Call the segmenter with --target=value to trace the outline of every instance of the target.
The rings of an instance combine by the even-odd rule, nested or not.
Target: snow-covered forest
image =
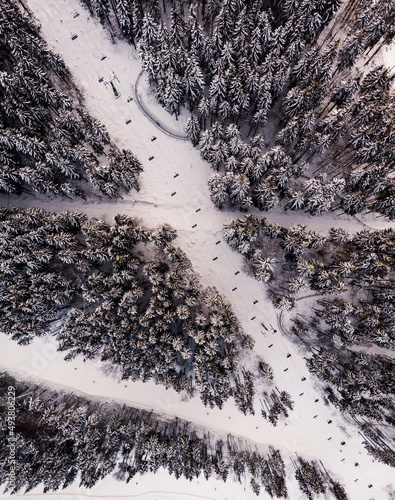
[[[49,50],[39,34],[39,29],[30,18],[25,18],[14,3],[6,1],[1,14],[2,37],[1,100],[1,160],[2,164],[0,190],[6,193],[20,193],[25,190],[68,196],[84,196],[84,183],[77,184],[73,181],[88,180],[97,189],[109,196],[116,196],[120,189],[138,189],[137,175],[142,170],[139,161],[130,151],[119,151],[111,141],[103,125],[87,113],[81,106],[82,99],[74,85],[70,74],[61,58]],[[60,91],[62,87],[67,88],[67,93]],[[105,162],[99,160],[104,154]]]
[[[394,247],[395,192],[394,175],[395,71],[385,62],[395,36],[395,3],[383,1],[205,0],[201,2],[154,0],[61,0],[4,0],[0,13],[0,367],[0,481],[5,499],[12,493],[52,500],[49,492],[64,489],[64,498],[100,497],[249,499],[259,498],[380,500],[394,495],[395,390],[393,385],[395,332]]]
[[[228,204],[247,210],[252,204],[262,210],[270,210],[281,201],[291,210],[304,209],[314,215],[341,206],[346,213],[354,214],[370,208],[394,220],[393,139],[394,95],[391,89],[394,76],[390,69],[375,63],[374,55],[385,45],[393,41],[395,8],[392,2],[350,2],[341,9],[339,1],[308,2],[279,1],[274,3],[261,0],[251,4],[238,0],[216,0],[198,3],[175,1],[171,6],[154,1],[145,2],[135,1],[83,0],[104,24],[110,24],[109,11],[111,6],[123,35],[137,47],[144,68],[155,89],[157,99],[171,113],[178,115],[182,105],[194,112],[188,121],[186,131],[193,144],[199,146],[202,157],[220,172],[209,179],[212,202],[220,208]]]
[[[310,371],[327,383],[325,390],[331,403],[338,406],[341,410],[361,419],[357,420],[362,429],[369,427],[370,440],[369,447],[378,456],[391,465],[395,465],[394,457],[390,445],[391,440],[383,441],[379,427],[390,437],[393,432],[395,407],[392,386],[392,377],[395,367],[391,354],[394,348],[394,288],[392,283],[395,239],[393,229],[374,231],[363,230],[352,236],[340,228],[330,228],[328,236],[315,231],[309,231],[302,225],[285,228],[249,214],[242,218],[225,220],[223,232],[225,241],[244,255],[247,264],[256,279],[265,284],[269,298],[281,312],[293,311],[290,333],[297,340],[305,343],[313,354],[307,363]],[[310,314],[300,314],[297,303],[314,290],[317,295]],[[373,347],[373,345],[383,348],[380,354],[370,355],[368,350],[355,351],[356,346]]]
[[[141,225],[138,220],[119,215],[115,216],[115,227],[100,221],[91,221],[82,214],[64,212],[58,215],[37,209],[2,209],[0,213],[0,228],[2,236],[2,282],[0,328],[20,344],[29,344],[33,337],[51,332],[51,325],[56,325],[59,350],[68,352],[65,359],[71,360],[80,354],[87,359],[99,358],[112,364],[122,379],[147,381],[153,378],[155,382],[192,395],[197,391],[206,405],[222,407],[225,400],[233,394],[242,412],[253,412],[252,401],[254,392],[252,374],[238,367],[238,351],[253,346],[253,339],[242,332],[241,327],[227,300],[213,289],[203,289],[185,254],[171,244],[177,233],[167,224],[153,231]]]

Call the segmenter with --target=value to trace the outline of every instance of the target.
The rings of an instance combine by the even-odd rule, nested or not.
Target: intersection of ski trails
[[[305,498],[299,490],[289,458],[297,453],[307,459],[321,460],[333,477],[344,484],[351,500],[391,499],[393,470],[368,456],[356,427],[332,407],[324,404],[319,386],[305,368],[304,351],[280,333],[277,323],[277,312],[267,299],[263,286],[243,271],[243,257],[228,247],[221,237],[222,224],[226,218],[239,216],[237,212],[217,210],[210,201],[206,179],[214,172],[189,142],[169,137],[143,115],[137,107],[134,97],[134,85],[141,69],[135,49],[120,40],[113,44],[108,33],[81,6],[77,0],[28,0],[28,4],[42,26],[42,32],[51,49],[63,57],[84,97],[87,110],[105,125],[118,148],[130,148],[143,163],[144,171],[140,176],[141,190],[116,200],[92,201],[21,197],[1,197],[1,205],[26,207],[35,206],[54,211],[81,210],[89,215],[110,222],[117,213],[140,217],[145,225],[153,227],[168,221],[178,232],[176,243],[186,252],[204,285],[215,287],[230,300],[245,332],[251,334],[256,342],[254,349],[274,368],[274,385],[290,393],[296,405],[288,419],[280,419],[276,428],[261,417],[258,402],[255,416],[242,416],[231,398],[222,410],[205,408],[198,396],[186,402],[186,396],[150,383],[119,382],[102,375],[99,362],[85,362],[80,358],[66,364],[51,338],[36,339],[28,348],[20,346],[1,335],[0,369],[9,371],[18,378],[25,378],[102,401],[112,400],[172,416],[177,416],[203,426],[214,436],[225,438],[229,432],[262,450],[269,445],[279,448],[287,466],[288,495],[291,500]],[[201,476],[191,482],[173,477],[162,471],[157,474],[138,475],[128,485],[108,477],[90,489],[78,488],[77,482],[61,492],[42,494],[39,487],[20,497],[51,500],[57,499],[68,500],[106,498],[133,498],[165,500],[219,499],[238,500],[257,498],[248,485],[235,482],[230,477],[225,484],[213,477],[207,482]],[[310,229],[327,231],[330,227],[341,226],[352,234],[364,227],[354,219],[329,213],[320,217],[309,217],[303,213],[279,212],[263,213],[270,221],[287,226],[306,224]],[[139,92],[146,107],[158,123],[181,135],[188,115],[184,112],[177,122],[156,104],[145,77],[140,79]],[[98,80],[107,80],[113,71],[116,75],[115,86],[121,96],[116,100],[111,87]],[[370,219],[365,223],[379,229],[386,226],[386,221]],[[261,322],[276,329],[276,333],[267,332],[260,326]],[[262,489],[259,498],[270,498]],[[248,358],[242,361],[248,368]]]

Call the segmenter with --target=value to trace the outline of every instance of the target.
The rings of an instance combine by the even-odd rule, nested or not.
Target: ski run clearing
[[[36,339],[29,347],[20,346],[5,336],[1,335],[0,368],[19,378],[26,378],[103,401],[113,400],[171,416],[177,416],[203,426],[215,435],[224,436],[231,433],[252,445],[270,445],[279,448],[287,465],[287,486],[291,500],[302,498],[289,458],[297,453],[307,459],[321,460],[334,477],[344,484],[351,500],[393,499],[393,469],[368,457],[355,425],[332,407],[325,404],[318,384],[310,375],[305,365],[304,352],[281,333],[275,309],[267,299],[263,286],[243,271],[243,258],[223,241],[221,236],[222,224],[233,212],[217,210],[210,201],[206,180],[213,171],[189,142],[182,139],[187,114],[181,114],[177,122],[156,103],[144,74],[134,86],[142,69],[134,49],[122,41],[112,42],[108,34],[76,0],[28,0],[28,5],[42,26],[42,32],[51,49],[63,57],[84,97],[88,112],[103,123],[119,148],[130,148],[145,166],[140,178],[141,190],[114,201],[104,198],[95,202],[37,197],[0,196],[2,206],[35,206],[54,211],[79,210],[110,223],[116,213],[139,217],[151,228],[168,221],[178,232],[176,243],[186,252],[205,286],[214,286],[229,299],[246,333],[251,334],[256,341],[255,348],[274,369],[274,385],[289,392],[296,405],[289,418],[274,427],[260,416],[260,408],[257,403],[255,416],[243,416],[230,399],[222,409],[207,409],[197,397],[189,401],[181,394],[150,383],[119,382],[104,375],[99,362],[85,362],[81,358],[66,364],[51,338]],[[225,483],[212,477],[208,482],[201,477],[190,482],[161,472],[154,475],[137,476],[128,484],[116,481],[109,476],[89,490],[78,487],[77,482],[63,491],[43,495],[39,487],[25,495],[0,496],[4,498],[22,497],[51,500],[113,499],[176,500],[208,499],[237,500],[256,498],[248,486],[229,479]],[[305,224],[311,229],[327,231],[330,227],[340,226],[352,233],[362,229],[364,224],[378,229],[387,226],[383,219],[358,219],[328,213],[315,218],[299,213],[272,211],[263,215],[270,220],[286,226]],[[112,87],[103,83],[111,77],[112,72],[116,75],[115,86],[120,95],[116,100]],[[382,56],[389,67],[394,63],[394,52],[386,51]],[[136,89],[144,109],[144,114],[136,103]],[[266,332],[260,325],[261,321],[275,330]],[[270,498],[263,491],[258,498]],[[303,301],[306,309],[311,302]]]

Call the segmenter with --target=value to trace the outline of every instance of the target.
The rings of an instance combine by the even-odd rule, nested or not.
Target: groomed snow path
[[[347,423],[339,413],[324,403],[316,385],[305,368],[304,353],[279,332],[262,334],[261,321],[277,328],[277,315],[258,282],[243,272],[243,258],[228,247],[221,237],[222,223],[227,217],[238,214],[215,209],[208,198],[207,179],[212,171],[189,142],[173,138],[162,132],[158,123],[182,138],[187,115],[181,115],[178,123],[155,103],[144,76],[140,79],[138,87],[144,107],[156,120],[149,120],[136,105],[134,85],[142,68],[132,47],[122,42],[112,43],[108,34],[81,6],[77,0],[28,0],[28,4],[42,25],[42,32],[50,47],[64,58],[84,96],[88,111],[104,123],[117,147],[131,149],[143,163],[144,171],[141,176],[141,190],[113,202],[104,197],[100,202],[73,201],[40,197],[0,197],[2,206],[36,206],[55,211],[80,210],[91,216],[109,221],[117,213],[141,217],[146,225],[153,227],[166,221],[178,230],[177,243],[188,255],[205,285],[214,286],[229,299],[246,332],[252,334],[256,341],[255,349],[273,366],[276,386],[289,392],[295,402],[295,408],[288,419],[273,427],[260,417],[260,407],[256,406],[256,417],[244,417],[230,400],[222,410],[207,410],[197,398],[186,403],[176,392],[148,383],[119,383],[104,376],[100,370],[100,363],[83,363],[82,358],[67,364],[56,350],[52,338],[38,339],[28,347],[20,347],[5,336],[1,336],[0,369],[9,371],[19,378],[25,377],[106,401],[111,399],[187,419],[202,425],[223,436],[230,432],[247,439],[253,444],[272,445],[280,449],[287,464],[295,452],[309,459],[320,459],[336,479],[344,483],[351,500],[383,500],[391,497],[392,469],[373,460],[365,452],[355,426]],[[135,478],[130,484],[118,483],[109,476],[89,491],[74,485],[61,492],[44,495],[39,488],[27,494],[1,498],[29,497],[41,500],[74,500],[108,498],[173,500],[212,499],[242,500],[256,498],[247,485],[234,483],[230,477],[226,484],[213,478],[206,482],[203,478],[191,482],[162,473]],[[274,222],[289,226],[298,223],[307,224],[310,229],[323,230],[340,225],[352,233],[363,228],[356,220],[346,217],[334,219],[332,214],[316,218],[288,213],[263,214]],[[304,499],[293,477],[294,471],[289,467],[287,480],[290,500]],[[113,82],[122,97],[115,99],[112,90],[98,81],[101,77],[107,80],[112,70],[120,80]],[[263,491],[259,498],[269,498]],[[386,224],[381,221],[376,227],[382,227]],[[342,439],[348,443],[340,447]]]

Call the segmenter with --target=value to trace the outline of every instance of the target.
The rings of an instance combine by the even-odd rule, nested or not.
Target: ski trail
[[[240,215],[232,211],[219,212],[211,203],[206,181],[212,171],[190,144],[171,137],[155,121],[171,123],[171,118],[159,112],[152,120],[132,101],[126,102],[141,72],[141,66],[126,43],[112,44],[109,35],[81,7],[77,0],[46,1],[28,0],[29,5],[42,23],[43,32],[51,47],[61,54],[82,91],[88,111],[105,124],[112,138],[120,148],[129,148],[142,160],[141,192],[123,196],[123,200],[97,203],[43,198],[9,197],[11,204],[22,206],[40,206],[48,210],[80,210],[108,221],[118,212],[141,217],[150,226],[168,222],[177,229],[178,237],[175,243],[187,253],[204,284],[214,286],[228,298],[245,331],[253,336],[256,342],[255,350],[273,367],[276,385],[290,394],[296,405],[289,418],[273,427],[260,417],[258,402],[255,416],[244,417],[235,407],[233,401],[228,401],[222,410],[207,410],[197,397],[185,404],[176,393],[150,383],[128,383],[128,389],[100,373],[97,362],[83,366],[82,359],[67,365],[59,353],[42,361],[43,369],[32,365],[32,354],[40,357],[45,347],[45,341],[39,338],[28,348],[19,346],[3,336],[1,341],[5,347],[0,355],[0,365],[11,370],[17,359],[20,377],[24,370],[31,378],[54,383],[76,392],[81,391],[92,397],[116,399],[134,406],[141,405],[184,418],[218,431],[234,433],[259,444],[270,444],[290,453],[297,451],[307,458],[322,458],[327,468],[342,478],[351,497],[366,500],[370,497],[365,485],[367,481],[384,486],[390,482],[389,467],[370,461],[353,426],[346,423],[338,412],[322,402],[314,403],[321,395],[305,366],[301,349],[280,333],[262,335],[260,323],[276,325],[277,312],[267,299],[265,290],[254,278],[243,272],[243,258],[224,243],[221,236],[222,224],[226,217]],[[332,215],[314,219],[302,214],[274,213],[262,214],[273,222],[289,225],[306,222],[309,228],[329,228],[336,224]],[[116,86],[121,95],[118,100],[98,79],[107,77],[113,70],[118,79]],[[341,219],[342,227],[355,231],[355,220]],[[348,447],[340,453],[338,443],[344,439]],[[357,471],[352,465],[357,458],[360,465]],[[154,143],[149,139],[155,134],[159,136]],[[72,40],[71,33],[76,33],[79,38]],[[327,424],[328,419],[334,420],[332,427]],[[74,12],[81,14],[74,19]]]

